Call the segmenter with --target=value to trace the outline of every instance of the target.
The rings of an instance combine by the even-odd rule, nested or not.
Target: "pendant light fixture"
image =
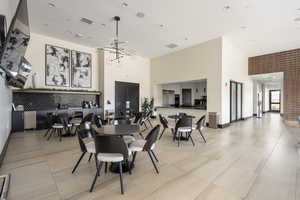
[[[130,54],[126,52],[122,45],[126,44],[128,42],[125,42],[119,41],[119,27],[120,17],[118,16],[116,16],[113,18],[116,24],[116,36],[112,43],[111,43],[109,47],[106,47],[102,48],[103,50],[108,52],[114,54],[114,58],[110,61],[120,63],[120,59],[124,57],[125,56],[130,56]]]

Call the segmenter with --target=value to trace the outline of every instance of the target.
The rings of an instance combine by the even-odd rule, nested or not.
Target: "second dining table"
[[[174,121],[177,122],[180,118],[184,116],[185,117],[194,119],[195,118],[197,117],[190,115],[169,115],[168,118],[176,120]]]

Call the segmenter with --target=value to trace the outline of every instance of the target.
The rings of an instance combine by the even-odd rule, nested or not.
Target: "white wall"
[[[34,33],[31,33],[31,37],[27,51],[25,56],[32,65],[32,71],[37,73],[36,80],[36,88],[47,88],[70,89],[79,89],[81,88],[61,87],[46,86],[45,83],[45,45],[48,44],[61,47],[84,52],[92,54],[92,88],[86,90],[99,90],[100,86],[99,85],[99,75],[100,73],[99,68],[98,53],[96,49],[83,46],[69,42],[46,36]]]
[[[162,106],[161,84],[191,81],[196,80],[207,79],[207,112],[217,112],[221,113],[221,83],[222,47],[222,38],[217,38],[192,47],[159,57],[151,59],[151,92],[155,99],[155,106]]]
[[[238,48],[233,45],[228,38],[224,37],[222,39],[222,107],[221,124],[225,124],[230,122],[230,80],[231,80],[243,83],[243,113],[243,117],[249,117],[253,115],[253,84],[252,80],[248,77],[248,57]]]
[[[112,62],[111,61],[113,55],[105,52],[104,55],[104,110],[114,110],[115,106],[115,81],[138,83],[140,84],[140,107],[144,98],[151,98],[150,89],[150,59],[137,56],[134,56],[122,58],[120,63]],[[106,104],[108,99],[111,103],[110,105]]]
[[[0,152],[2,152],[4,146],[10,133],[11,129],[11,111],[12,105],[11,107],[12,97],[12,91],[8,88],[6,86],[4,77],[0,77],[0,114],[1,112],[0,119],[1,123],[0,128]],[[8,27],[10,23],[15,10],[14,6],[11,5],[11,0],[1,0],[0,13],[1,14],[6,16],[7,21],[7,25]]]

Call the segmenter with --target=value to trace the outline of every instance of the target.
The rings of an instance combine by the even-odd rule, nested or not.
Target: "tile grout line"
[[[264,159],[263,165],[259,171],[258,171],[254,181],[253,182],[250,187],[245,197],[241,198],[244,200],[248,198],[250,193],[253,189],[255,184],[256,184],[258,177],[262,170],[265,168],[266,164],[271,157],[275,150],[279,144],[281,139],[282,139],[282,133],[280,133],[280,136],[279,136],[277,141],[269,155],[265,157],[267,158]]]
[[[210,185],[214,183],[220,176],[224,175],[225,172],[232,167],[233,164],[237,162],[237,161],[241,159],[242,156],[241,156],[235,160],[227,167],[221,172],[207,185],[194,199],[195,200],[197,200],[200,196],[203,191],[210,187]]]
[[[46,164],[48,168],[49,172],[50,173],[56,188],[57,192],[58,196],[59,194],[60,199],[62,199],[62,196],[59,190],[58,186],[52,173],[49,165],[47,161],[46,160]]]

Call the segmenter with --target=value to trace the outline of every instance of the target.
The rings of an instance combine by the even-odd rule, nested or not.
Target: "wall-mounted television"
[[[24,57],[30,38],[29,18],[28,15],[27,0],[20,0],[15,14],[10,25],[10,27],[6,37],[4,45],[0,52],[1,52],[0,57],[0,68],[6,73],[7,81],[8,85],[16,87],[23,88],[26,81],[28,75],[31,71],[31,66],[28,62]]]

